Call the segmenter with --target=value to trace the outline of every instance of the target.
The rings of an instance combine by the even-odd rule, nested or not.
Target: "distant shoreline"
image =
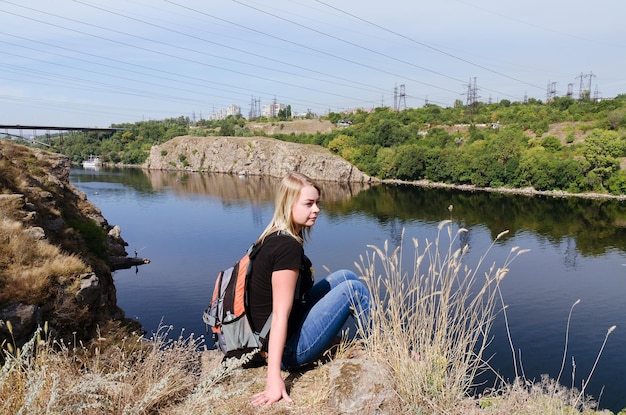
[[[574,193],[562,191],[545,191],[537,190],[531,187],[525,188],[510,188],[502,187],[494,188],[463,184],[451,184],[439,182],[433,182],[426,180],[412,180],[387,179],[381,180],[372,176],[372,185],[377,183],[397,185],[409,185],[426,188],[437,188],[458,190],[468,192],[485,192],[516,195],[523,196],[547,196],[557,198],[568,198],[572,197],[595,200],[611,200],[626,201],[626,195],[615,195],[589,192],[585,193]],[[123,168],[138,168],[148,170],[158,170],[147,168],[142,165],[120,164],[103,163],[103,166]],[[167,170],[176,171],[187,171],[189,170],[171,168]],[[219,173],[223,175],[229,173]]]
[[[620,201],[626,200],[626,195],[615,195],[600,193],[594,193],[590,192],[584,193],[574,193],[562,191],[543,191],[537,190],[531,187],[527,188],[509,188],[503,187],[493,188],[470,185],[450,184],[438,182],[431,182],[427,180],[419,180],[409,181],[393,179],[381,180],[381,183],[390,184],[401,184],[427,188],[441,188],[458,190],[470,192],[476,192],[476,191],[526,196],[548,196],[557,198],[566,198],[573,197],[598,200],[605,199],[619,200]]]

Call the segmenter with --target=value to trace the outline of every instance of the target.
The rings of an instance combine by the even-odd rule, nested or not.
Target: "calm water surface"
[[[470,231],[455,244],[469,244],[468,265],[474,268],[497,234],[508,229],[510,233],[491,249],[486,262],[501,265],[513,246],[531,250],[515,261],[502,285],[514,347],[521,358],[526,378],[537,379],[545,372],[556,378],[561,366],[568,312],[576,300],[582,300],[574,309],[569,335],[569,348],[562,383],[571,386],[574,363],[573,384],[579,387],[589,374],[609,327],[617,324],[617,329],[610,335],[587,391],[599,399],[601,407],[616,411],[626,406],[626,357],[623,352],[626,336],[626,208],[623,202],[512,196],[417,188],[409,186],[344,187],[324,184],[322,211],[306,249],[315,266],[317,276],[325,274],[324,268],[353,267],[370,244],[381,246],[388,240],[391,250],[400,242],[403,228],[405,232],[405,258],[414,254],[410,240],[414,237],[422,243],[436,239],[438,223],[451,218],[455,228],[464,227]],[[230,176],[110,169],[96,171],[75,169],[69,179],[98,206],[110,224],[120,226],[130,253],[151,259],[151,264],[114,272],[118,303],[128,316],[137,319],[151,333],[161,324],[174,326],[174,334],[205,334],[201,315],[208,302],[216,272],[230,265],[261,232],[272,216],[275,180],[266,178],[240,178]],[[495,324],[490,352],[494,354],[491,363],[506,379],[514,376],[513,360],[501,315]]]

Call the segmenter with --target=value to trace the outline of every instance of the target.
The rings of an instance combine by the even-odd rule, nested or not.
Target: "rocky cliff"
[[[91,338],[97,328],[107,322],[124,319],[123,311],[116,304],[116,292],[111,272],[112,268],[125,266],[127,255],[119,227],[109,225],[97,207],[89,202],[85,195],[69,183],[70,160],[63,156],[18,145],[6,140],[0,140],[0,344],[19,345],[30,338],[37,326],[48,325],[49,333],[72,341]]]
[[[208,137],[180,136],[160,145],[152,147],[150,154],[143,166],[144,168],[162,170],[183,170],[235,174],[249,176],[264,176],[281,177],[291,171],[298,171],[315,180],[339,182],[371,182],[371,178],[346,161],[321,146],[297,144],[264,137]]]

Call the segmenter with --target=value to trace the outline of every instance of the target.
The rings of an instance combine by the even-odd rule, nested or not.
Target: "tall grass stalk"
[[[25,414],[57,414],[74,413],[97,414],[136,414],[159,413],[179,401],[193,390],[199,376],[198,349],[201,339],[190,336],[169,340],[169,329],[165,326],[147,340],[138,335],[131,335],[102,350],[95,343],[90,350],[81,344],[70,345],[40,338],[41,330],[16,353],[5,353],[6,359],[0,373],[0,413]]]
[[[582,299],[578,299],[571,307],[568,316],[565,334],[565,340],[563,356],[560,370],[556,380],[559,383],[564,369],[567,356],[568,345],[569,341],[569,331],[571,320],[572,315],[574,307],[580,303]]]
[[[498,310],[497,294],[500,283],[508,272],[510,263],[526,250],[512,248],[503,265],[498,267],[494,264],[483,270],[486,257],[494,245],[506,232],[499,234],[472,270],[464,261],[469,248],[466,244],[459,247],[459,235],[468,230],[462,228],[453,234],[452,221],[440,222],[435,242],[427,241],[422,249],[417,239],[413,238],[414,255],[412,271],[403,270],[403,232],[401,245],[391,252],[386,241],[383,248],[368,246],[371,251],[356,264],[368,285],[372,296],[371,327],[362,330],[366,352],[372,357],[383,360],[390,368],[398,396],[411,408],[426,408],[438,413],[453,413],[458,403],[465,399],[472,388],[476,377],[488,368],[483,355],[489,342],[489,333]]]
[[[594,363],[586,380],[583,379],[582,383],[582,387],[579,395],[577,400],[583,400],[585,395],[585,390],[590,380],[594,373],[604,349],[609,336],[617,327],[615,324],[608,329],[603,341],[603,342],[594,362]]]

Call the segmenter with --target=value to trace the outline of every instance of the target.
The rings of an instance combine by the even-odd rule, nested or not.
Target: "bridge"
[[[24,130],[33,132],[32,136],[34,137],[38,136],[37,131],[45,131],[46,136],[50,137],[50,131],[54,131],[63,132],[75,132],[77,131],[86,133],[89,132],[94,132],[113,133],[117,131],[121,131],[128,130],[125,128],[109,128],[87,127],[52,126],[30,125],[21,125],[18,124],[14,125],[0,125],[0,131],[4,129],[4,133],[0,132],[6,136],[25,139],[31,139],[29,138],[24,138]],[[19,134],[11,133],[19,130]]]

